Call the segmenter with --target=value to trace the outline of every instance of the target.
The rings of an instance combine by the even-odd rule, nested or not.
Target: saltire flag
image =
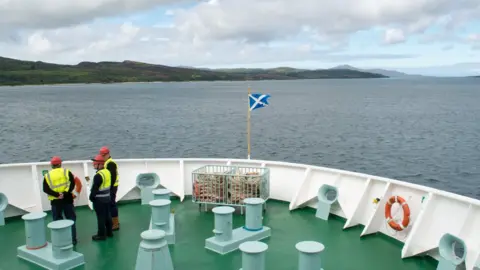
[[[252,111],[256,109],[265,107],[269,105],[268,100],[269,97],[270,99],[270,95],[266,94],[265,94],[254,93],[249,95],[249,99],[250,111]]]

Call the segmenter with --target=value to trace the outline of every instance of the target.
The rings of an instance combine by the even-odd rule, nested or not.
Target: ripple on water
[[[419,80],[316,80],[283,82],[279,81],[249,82],[254,90],[271,93],[270,107],[252,112],[252,158],[295,162],[332,167],[398,179],[480,198],[478,183],[480,176],[480,120],[480,93],[476,81],[437,79]],[[93,85],[43,87],[14,87],[0,88],[0,163],[46,161],[53,155],[60,155],[65,159],[87,159],[94,155],[102,145],[110,145],[116,158],[167,157],[221,157],[246,158],[246,82],[234,82],[216,83],[200,82],[193,83]]]

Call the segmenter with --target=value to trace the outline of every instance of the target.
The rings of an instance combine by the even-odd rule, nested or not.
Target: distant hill
[[[265,78],[274,77],[288,77],[298,79],[316,79],[339,78],[384,78],[389,77],[383,75],[360,71],[347,69],[342,70],[342,69],[333,70],[331,69],[317,69],[313,70],[303,69],[299,69],[288,67],[277,67],[275,68],[262,69],[260,68],[244,68],[222,69],[211,69],[211,70],[220,72],[224,72],[230,74],[243,74],[247,77],[253,77],[251,78],[261,77]]]
[[[228,81],[239,80],[286,80],[309,79],[335,79],[358,78],[385,78],[389,76],[354,70],[331,69],[323,70],[304,70],[285,67],[270,69],[243,69],[225,70],[203,69],[188,67],[175,67],[138,62],[134,61],[112,62],[82,62],[76,65],[64,65],[42,62],[24,61],[15,59],[0,57],[0,85],[23,85],[77,83],[106,83],[129,82],[206,81],[224,80]]]
[[[310,71],[307,69],[299,69],[288,67],[278,67],[276,68],[263,69],[257,68],[242,68],[222,69],[212,69],[212,70],[225,72],[232,73],[239,73],[237,72],[246,73],[265,73],[263,72],[272,73],[287,73],[305,71]]]
[[[408,74],[392,70],[380,69],[362,69],[358,68],[348,65],[341,65],[330,69],[343,69],[360,71],[379,74],[389,77],[393,78],[398,77],[402,77],[423,76],[421,75],[416,75]]]

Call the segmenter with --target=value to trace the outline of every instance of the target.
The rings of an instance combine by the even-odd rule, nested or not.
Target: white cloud
[[[396,44],[404,42],[406,39],[404,32],[400,29],[388,29],[385,31],[384,42],[387,44]]]
[[[0,27],[11,28],[19,27],[32,29],[43,28],[54,28],[75,25],[75,24],[88,22],[94,19],[110,16],[117,16],[150,9],[166,3],[185,2],[181,0],[83,0],[79,1],[69,0],[0,0]]]
[[[470,34],[467,38],[468,41],[471,45],[473,50],[480,50],[480,34],[474,33],[476,34]]]
[[[451,20],[459,19],[466,20],[480,14],[480,0],[459,0],[455,1],[447,0],[406,0],[402,1],[394,0],[326,0],[322,1],[314,0],[300,0],[296,1],[280,0],[245,0],[241,1],[229,0],[220,1],[215,5],[202,4],[179,15],[177,21],[184,31],[184,35],[188,37],[197,36],[202,39],[224,40],[229,39],[244,39],[248,41],[269,41],[276,39],[294,36],[306,25],[322,36],[341,36],[380,25],[384,26],[395,24],[409,33],[421,32],[434,23],[440,23],[445,21],[447,16]]]
[[[470,34],[469,36],[468,34],[467,40],[473,42],[479,42],[480,40],[480,34]]]
[[[414,57],[408,53],[395,53],[384,46],[382,53],[356,50],[349,45],[353,36],[360,31],[372,29],[384,29],[384,35],[374,39],[370,38],[365,41],[369,47],[384,43],[391,44],[403,42],[417,34],[427,42],[439,41],[439,36],[427,36],[426,30],[433,26],[441,27],[443,38],[455,36],[458,28],[480,17],[480,1],[476,0],[322,0],[230,0],[190,1],[197,4],[189,8],[167,7],[155,17],[150,17],[148,23],[129,22],[127,15],[135,16],[163,5],[188,1],[170,0],[87,0],[79,1],[57,0],[0,0],[0,56],[65,63],[76,63],[82,61],[133,60],[174,65],[217,65],[304,61],[338,62],[363,59],[403,59]],[[115,17],[117,22],[122,15],[127,17],[122,23],[108,22],[108,18]],[[478,46],[478,41],[470,41],[473,46]]]
[[[35,32],[35,33],[28,37],[28,46],[31,50],[33,53],[38,54],[48,52],[52,47],[52,45],[48,39],[44,37],[42,32]]]

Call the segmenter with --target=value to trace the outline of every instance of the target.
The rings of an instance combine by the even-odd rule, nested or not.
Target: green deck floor
[[[401,244],[380,234],[359,238],[363,227],[356,227],[343,231],[344,220],[334,217],[327,222],[315,218],[314,209],[303,209],[290,212],[286,203],[269,200],[263,223],[272,228],[272,238],[264,240],[269,246],[266,257],[266,269],[271,270],[297,270],[298,256],[295,246],[298,241],[313,240],[322,242],[326,248],[323,254],[323,269],[328,270],[379,270],[392,269],[397,270],[436,269],[437,262],[429,257],[420,257],[401,259]],[[85,255],[86,265],[80,269],[100,270],[105,269],[134,269],[138,246],[141,232],[149,228],[150,208],[137,202],[120,205],[119,209],[121,226],[121,230],[115,233],[115,237],[103,242],[92,242],[91,235],[95,233],[96,223],[94,212],[87,208],[83,207],[77,209],[77,230],[79,242],[75,249]],[[238,250],[223,257],[204,248],[205,239],[211,237],[214,224],[214,217],[212,212],[199,212],[197,205],[187,199],[182,203],[174,200],[171,205],[175,211],[177,244],[169,247],[176,270],[238,270],[241,266],[241,254]],[[25,244],[24,223],[20,218],[7,219],[7,225],[0,228],[0,270],[42,269],[16,257],[16,248]],[[234,228],[244,225],[244,216],[234,214]],[[51,222],[50,211],[46,222]],[[47,230],[47,239],[50,239],[50,234]]]

